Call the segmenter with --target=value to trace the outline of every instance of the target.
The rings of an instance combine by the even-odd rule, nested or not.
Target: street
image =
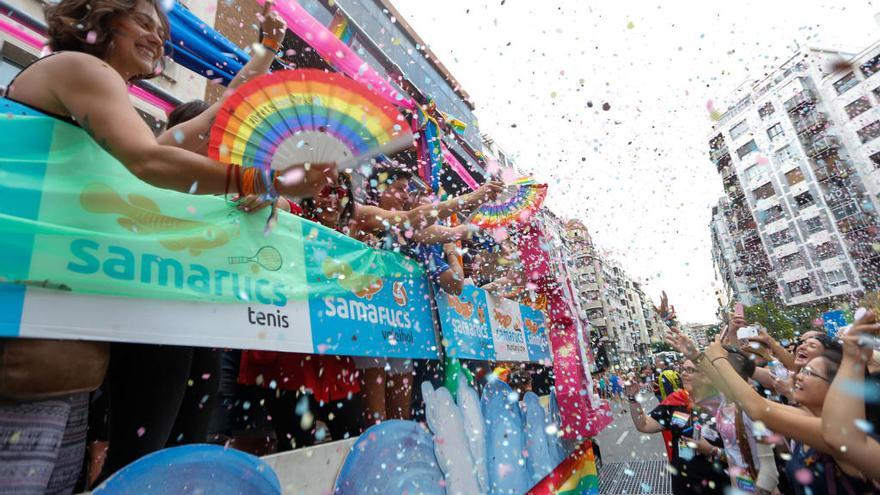
[[[618,403],[612,403],[612,410],[615,415],[615,421],[599,434],[596,439],[601,449],[602,465],[599,469],[600,493],[610,495],[637,494],[649,494],[666,495],[671,493],[669,476],[666,470],[666,455],[661,434],[647,435],[637,432],[632,423],[625,400]],[[647,413],[656,406],[657,401],[652,397],[642,405]]]

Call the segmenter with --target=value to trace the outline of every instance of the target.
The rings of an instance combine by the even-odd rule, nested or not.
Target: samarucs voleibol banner
[[[46,337],[266,349],[298,352],[421,358],[438,357],[424,272],[416,263],[398,254],[376,250],[329,229],[284,213],[272,232],[264,234],[265,214],[248,215],[238,211],[222,198],[179,193],[150,186],[136,178],[77,127],[30,110],[9,100],[1,99],[4,116],[0,120],[0,234],[3,238],[0,267],[0,337]]]
[[[457,296],[440,292],[437,301],[443,335],[443,343],[448,356],[468,359],[508,361],[525,361],[549,364],[552,359],[546,332],[544,316],[542,312],[516,302],[494,296],[477,287],[465,286],[461,295]]]

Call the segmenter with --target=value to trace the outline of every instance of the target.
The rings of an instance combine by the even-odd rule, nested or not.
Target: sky
[[[734,89],[743,82],[757,79],[792,55],[797,44],[858,51],[880,38],[880,28],[873,16],[880,11],[880,1],[859,0],[843,2],[791,0],[628,2],[617,0],[496,0],[489,2],[481,0],[391,0],[473,99],[481,132],[491,135],[522,170],[551,185],[545,205],[561,216],[581,219],[591,232],[595,245],[642,283],[656,303],[665,289],[682,322],[713,322],[717,307],[709,225],[712,206],[723,193],[720,177],[707,157],[711,124],[706,103],[723,112]]]

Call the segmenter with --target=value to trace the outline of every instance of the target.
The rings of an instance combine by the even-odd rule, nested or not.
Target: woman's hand
[[[314,163],[293,165],[281,172],[278,177],[279,191],[282,195],[290,197],[307,198],[314,196],[324,187],[336,183],[338,176],[336,164],[328,163]]]
[[[759,328],[757,336],[751,338],[748,340],[760,343],[764,345],[769,349],[774,349],[775,340],[767,332],[765,328]]]
[[[268,39],[273,41],[279,45],[283,43],[286,33],[287,25],[283,18],[274,10],[274,0],[267,0],[264,5],[261,17],[261,29],[264,40]]]
[[[248,213],[254,213],[272,204],[274,201],[266,199],[259,195],[253,194],[242,197],[235,197],[232,199],[236,204],[238,210]],[[281,201],[285,201],[282,198],[277,198]]]
[[[640,385],[638,380],[631,378],[626,381],[625,386],[625,392],[627,396],[636,396],[640,391]]]
[[[500,193],[504,190],[504,184],[499,181],[488,181],[480,186],[479,188],[472,193],[476,202],[480,204],[496,199]]]
[[[774,375],[771,379],[774,390],[777,394],[789,398],[793,397],[794,385],[794,377],[795,376],[791,375],[785,379],[781,379]]]
[[[693,341],[686,334],[676,327],[672,327],[667,337],[667,342],[677,351],[681,353],[689,359],[693,360],[699,357],[699,351]]]
[[[715,359],[727,357],[728,353],[723,347],[721,340],[721,335],[717,334],[712,344],[706,349],[705,354],[710,361],[714,361]]]
[[[844,354],[848,357],[856,359],[859,363],[865,363],[872,358],[874,345],[880,333],[880,324],[876,323],[876,317],[872,311],[868,310],[863,313],[857,312],[858,319],[855,322],[845,334],[841,335],[841,339],[843,343]]]

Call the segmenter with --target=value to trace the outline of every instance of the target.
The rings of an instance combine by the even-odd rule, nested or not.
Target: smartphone
[[[744,312],[744,307],[742,303],[736,303],[734,307],[734,315],[738,317],[743,318],[745,317]]]
[[[758,328],[754,326],[747,326],[737,330],[737,340],[747,340],[751,338],[754,338],[758,336]]]

